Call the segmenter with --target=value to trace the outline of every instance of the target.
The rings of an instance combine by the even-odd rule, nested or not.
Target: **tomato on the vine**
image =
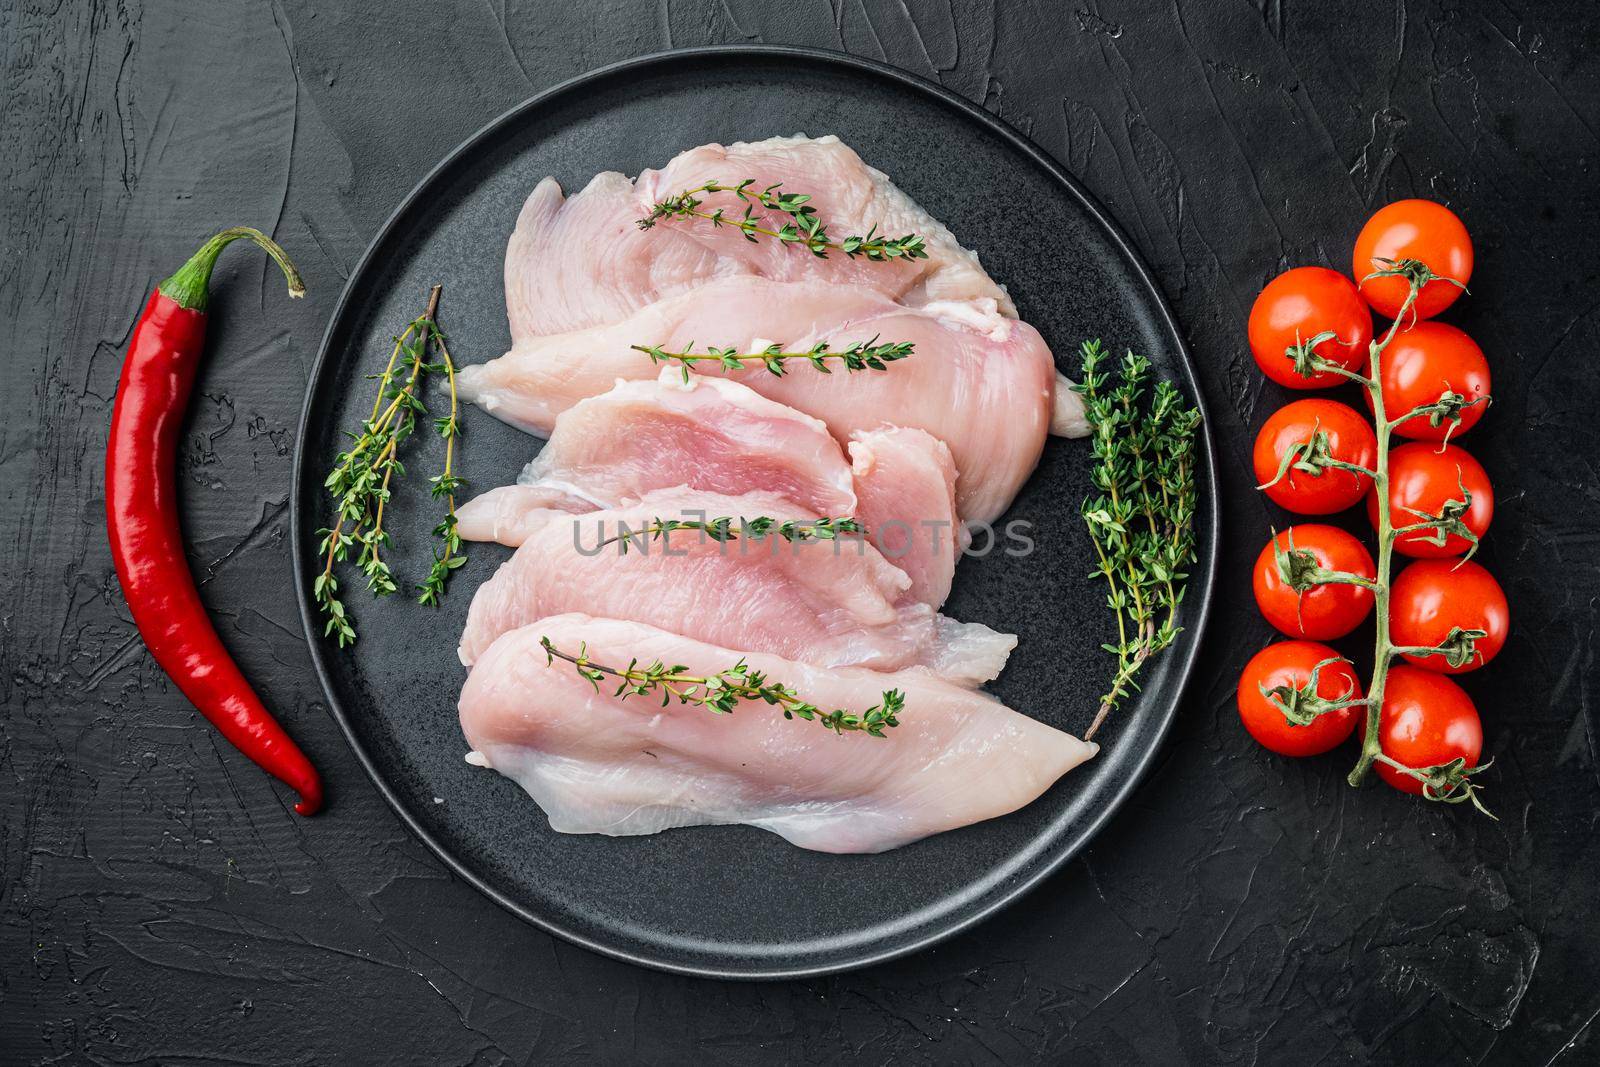
[[[1348,380],[1327,370],[1306,377],[1297,372],[1287,350],[1305,345],[1326,332],[1335,335],[1316,344],[1312,351],[1321,359],[1356,371],[1366,362],[1372,334],[1372,315],[1353,282],[1327,267],[1292,268],[1269,282],[1257,297],[1248,316],[1248,340],[1255,360],[1267,378],[1289,388],[1300,390],[1328,388]]]
[[[1438,516],[1449,502],[1471,501],[1458,520],[1476,537],[1481,538],[1489,527],[1494,512],[1494,495],[1487,473],[1474,457],[1455,445],[1438,446],[1430,442],[1412,442],[1395,449],[1389,457],[1389,495],[1391,523],[1398,529],[1425,521],[1416,513]],[[1437,543],[1437,530],[1416,530],[1400,536],[1395,543],[1395,551],[1414,558],[1444,558],[1463,555],[1471,548],[1471,541],[1457,533],[1449,533],[1442,545]],[[1368,516],[1376,529],[1379,520],[1377,494],[1368,496]]]
[[[1253,588],[1256,601],[1265,619],[1286,636],[1326,640],[1342,637],[1354,630],[1371,612],[1374,602],[1373,590],[1356,584],[1323,583],[1298,593],[1282,576],[1274,546],[1286,553],[1305,553],[1313,557],[1318,568],[1348,572],[1371,580],[1377,575],[1372,555],[1358,539],[1340,528],[1321,524],[1298,524],[1277,535],[1260,553],[1253,572]]]
[[[1395,202],[1378,210],[1362,228],[1355,244],[1351,270],[1367,303],[1384,316],[1395,319],[1410,291],[1410,283],[1402,276],[1368,277],[1375,272],[1391,268],[1394,262],[1411,259],[1425,264],[1435,277],[1422,287],[1412,308],[1417,319],[1428,319],[1440,313],[1457,299],[1470,279],[1473,266],[1473,249],[1470,236],[1459,218],[1445,206],[1419,198]]]
[[[1376,466],[1377,444],[1374,429],[1356,410],[1343,403],[1320,399],[1303,399],[1289,403],[1269,417],[1258,434],[1253,447],[1253,469],[1258,482],[1272,501],[1294,513],[1312,515],[1332,514],[1357,504],[1370,485],[1370,477],[1330,466],[1314,473],[1290,468],[1281,479],[1274,481],[1287,453],[1301,445],[1311,448],[1309,458],[1303,448],[1299,460],[1314,460],[1321,455],[1370,470]]]
[[[1482,729],[1479,715],[1471,699],[1455,682],[1437,673],[1403,665],[1392,666],[1386,680],[1379,727],[1380,750],[1389,757],[1419,772],[1462,757],[1469,769],[1477,765],[1482,749]],[[1421,796],[1422,782],[1379,761],[1374,766],[1381,778],[1400,791]]]
[[[1449,674],[1465,673],[1490,662],[1504,646],[1509,630],[1509,607],[1503,590],[1487,569],[1472,561],[1423,559],[1412,563],[1394,580],[1391,591],[1391,639],[1396,646],[1436,647],[1447,639],[1452,629],[1484,631],[1485,636],[1475,639],[1473,656],[1460,666],[1452,667],[1445,656],[1405,654],[1405,659],[1424,669]]]
[[[1261,650],[1247,664],[1240,679],[1236,699],[1242,723],[1253,738],[1269,750],[1286,756],[1308,756],[1327,752],[1351,736],[1359,717],[1359,708],[1345,707],[1320,714],[1305,725],[1292,724],[1262,691],[1282,686],[1299,688],[1307,685],[1318,663],[1326,663],[1318,670],[1315,696],[1331,701],[1361,698],[1361,686],[1351,666],[1330,647],[1311,641],[1290,640],[1272,644]]]
[[[1380,384],[1387,416],[1392,420],[1420,407],[1438,402],[1442,394],[1453,391],[1462,398],[1459,425],[1453,428],[1448,420],[1433,426],[1427,416],[1412,417],[1394,428],[1400,436],[1418,440],[1441,441],[1471,429],[1483,416],[1490,390],[1489,365],[1480,347],[1464,332],[1446,323],[1423,321],[1397,333],[1380,358]],[[1370,411],[1373,406],[1371,394],[1364,391]]]

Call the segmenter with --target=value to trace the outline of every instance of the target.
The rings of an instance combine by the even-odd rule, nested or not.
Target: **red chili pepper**
[[[246,238],[263,248],[285,272],[291,298],[305,295],[299,275],[281,248],[258,230],[242,227],[219,232],[152,294],[132,334],[114,406],[106,457],[107,528],[117,574],[137,627],[156,661],[209,721],[243,754],[298,792],[297,812],[310,816],[322,806],[322,782],[310,762],[263,705],[221,643],[201,601],[186,560],[177,510],[176,456],[185,410],[199,369],[205,333],[209,280],[220,251],[235,239]]]

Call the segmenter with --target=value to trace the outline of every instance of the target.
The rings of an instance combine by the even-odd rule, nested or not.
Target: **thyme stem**
[[[770,680],[765,673],[752,669],[742,657],[731,667],[711,675],[696,675],[684,664],[668,666],[658,659],[642,666],[636,658],[623,669],[592,662],[583,643],[576,654],[562,651],[545,635],[539,639],[550,666],[557,659],[573,664],[578,674],[600,692],[600,682],[608,677],[619,682],[612,695],[620,699],[660,693],[663,708],[676,700],[679,704],[703,707],[715,714],[731,714],[743,702],[756,701],[777,707],[786,719],[814,721],[838,734],[860,732],[878,738],[886,737],[884,731],[899,725],[898,715],[904,710],[904,693],[894,688],[883,692],[880,703],[859,713],[841,709],[824,712],[816,705],[803,700],[793,688]]]
[[[1091,741],[1114,709],[1138,688],[1137,677],[1148,659],[1170,645],[1181,631],[1176,622],[1189,566],[1193,562],[1196,490],[1193,478],[1193,438],[1199,423],[1198,410],[1185,407],[1171,382],[1162,381],[1149,391],[1150,362],[1129,352],[1119,364],[1120,382],[1113,386],[1100,366],[1106,355],[1099,340],[1084,343],[1082,384],[1074,388],[1083,395],[1093,433],[1094,485],[1101,495],[1085,500],[1082,511],[1095,550],[1096,573],[1104,578],[1117,632],[1117,643],[1102,646],[1117,658],[1117,667],[1084,738]]]
[[[445,518],[431,531],[443,544],[442,552],[435,550],[429,574],[417,588],[419,603],[436,607],[444,595],[451,573],[465,564],[461,538],[456,529],[456,491],[463,483],[455,476],[453,464],[456,440],[460,437],[459,402],[455,365],[443,333],[435,330],[435,339],[446,375],[449,400],[449,414],[435,421],[435,429],[445,441],[445,457],[441,474],[430,480],[430,495],[436,498],[443,494],[446,500]],[[437,299],[441,287],[434,286],[433,299]]]
[[[757,191],[755,179],[745,179],[733,186],[712,180],[654,203],[649,213],[635,222],[640,229],[648,230],[664,219],[677,218],[707,220],[715,227],[728,226],[738,229],[745,239],[755,244],[760,236],[777,240],[783,244],[801,246],[818,258],[826,258],[830,252],[840,252],[850,258],[863,257],[871,261],[914,260],[928,257],[923,238],[915,233],[892,239],[878,234],[875,225],[864,235],[854,235],[835,242],[828,234],[807,194],[781,192],[781,182]],[[745,205],[741,216],[729,217],[721,207],[706,212],[701,194],[725,193],[733,193]],[[755,213],[758,207],[792,220],[775,228],[762,225]]]
[[[839,540],[841,535],[866,534],[865,528],[852,517],[820,517],[811,521],[777,520],[767,516],[759,516],[747,519],[725,516],[704,520],[685,520],[654,518],[637,531],[624,528],[615,536],[599,541],[596,550],[614,543],[621,544],[620,552],[625,555],[630,545],[646,550],[649,540],[665,540],[673,531],[694,530],[713,541],[724,544],[732,540],[761,540],[774,535],[789,543]]]
[[[866,370],[886,370],[888,364],[908,357],[914,353],[914,344],[910,342],[879,343],[876,335],[870,341],[857,342],[841,349],[833,349],[828,341],[820,341],[807,350],[787,351],[782,343],[774,343],[759,351],[741,353],[736,347],[720,348],[708,345],[706,352],[696,353],[692,342],[682,351],[670,351],[661,346],[631,345],[631,349],[647,355],[653,363],[675,362],[681,366],[685,383],[689,382],[691,366],[696,363],[714,363],[726,371],[739,371],[749,364],[759,363],[777,377],[785,375],[787,360],[806,360],[818,372],[832,373],[827,361],[838,361],[851,373]]]
[[[437,604],[451,572],[464,565],[460,538],[455,532],[455,492],[462,484],[454,472],[455,438],[461,433],[454,363],[436,319],[442,286],[433,286],[424,312],[398,335],[382,373],[375,376],[379,385],[371,411],[348,451],[342,452],[324,483],[338,508],[332,526],[320,531],[323,568],[314,581],[314,596],[325,618],[325,632],[343,647],[355,641],[357,633],[341,599],[334,565],[347,559],[352,544],[358,547],[357,562],[374,596],[389,596],[398,590],[383,552],[392,542],[384,521],[397,479],[405,474],[399,448],[415,431],[417,417],[428,414],[420,393],[429,373],[442,371],[448,376],[450,414],[435,421],[435,428],[446,441],[443,473],[431,479],[433,497],[446,497],[446,515],[433,532],[444,541],[443,553],[435,551],[433,569],[419,588],[421,604]],[[440,364],[429,363],[429,345],[439,350]]]

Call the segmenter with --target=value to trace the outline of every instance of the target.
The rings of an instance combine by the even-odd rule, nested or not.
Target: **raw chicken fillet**
[[[849,461],[821,422],[723,378],[694,375],[685,383],[679,371],[665,367],[656,381],[619,382],[609,392],[579,402],[558,417],[550,439],[514,485],[497,487],[465,503],[458,511],[458,530],[467,540],[493,540],[516,548],[553,517],[619,506],[656,490],[679,486],[732,495],[763,491],[784,499],[808,517],[852,517],[866,525],[869,541],[912,579],[910,596],[937,609],[949,594],[957,556],[969,538],[954,509],[955,465],[945,444],[921,430],[893,428],[856,433],[848,445]]]
[[[557,832],[638,835],[680,826],[744,823],[772,831],[803,848],[836,853],[875,853],[1018,809],[1037,798],[1066,772],[1094,755],[1098,747],[1015,712],[987,695],[950,685],[917,670],[888,673],[810,666],[767,654],[734,651],[633,623],[574,614],[547,618],[504,635],[491,646],[469,678],[458,705],[472,760],[513,778],[535,799]],[[615,697],[615,685],[593,687],[565,661],[548,662],[540,637],[567,652],[585,645],[591,661],[616,666],[656,660],[710,676],[740,661],[797,690],[820,708],[864,711],[889,688],[903,691],[906,709],[883,740],[858,733],[837,735],[814,722],[784,719],[775,708],[752,701],[723,716],[693,705],[662,706],[658,697]]]
[[[523,207],[508,247],[505,274],[509,321],[513,340],[610,324],[657,300],[685,293],[708,281],[738,275],[787,280],[806,278],[876,291],[912,306],[939,300],[992,299],[1005,315],[1016,315],[1009,297],[952,234],[836,137],[809,138],[801,135],[728,145],[706,145],[681,153],[660,170],[645,170],[635,183],[615,171],[597,174],[579,194],[566,198],[553,178],[540,182]],[[656,202],[713,181],[728,185],[752,178],[756,191],[780,183],[784,193],[806,193],[835,241],[875,229],[891,239],[915,232],[925,239],[927,259],[874,262],[833,252],[825,260],[771,239],[750,243],[734,227],[714,227],[702,219],[662,219],[645,231],[637,225]],[[744,203],[727,192],[702,195],[706,212],[721,207],[732,217],[742,216]],[[791,220],[757,209],[758,220],[772,230]]]
[[[779,498],[756,495],[733,497],[676,489],[648,494],[640,503],[574,517],[552,515],[475,594],[459,649],[462,662],[473,666],[498,636],[545,616],[583,610],[662,627],[694,638],[823,665],[861,665],[893,670],[918,664],[961,684],[977,685],[998,675],[1015,644],[1016,638],[977,624],[944,619],[910,595],[911,579],[865,542],[757,540],[740,537],[722,543],[698,529],[677,529],[660,536],[635,535],[625,553],[621,542],[599,547],[622,530],[642,531],[658,519],[708,520],[722,516],[804,520],[810,517]]]
[[[635,179],[603,172],[570,197],[549,177],[525,201],[506,251],[504,274],[512,348],[501,357],[457,372],[458,395],[513,426],[549,439],[517,480],[465,502],[456,517],[461,537],[511,545],[516,551],[474,595],[458,651],[470,671],[458,707],[472,762],[509,776],[536,800],[557,832],[635,835],[700,824],[752,824],[812,851],[874,853],[1014,811],[1032,802],[1098,747],[1019,713],[977,689],[1003,670],[1017,637],[940,615],[970,530],[1005,513],[1040,460],[1047,435],[1085,436],[1085,408],[1040,334],[953,233],[835,137],[793,137],[693,148]],[[632,666],[710,680],[740,664],[819,709],[863,712],[899,690],[898,722],[880,738],[783,717],[783,696],[742,702],[729,714],[629,690],[615,674]],[[796,218],[723,187],[746,183],[747,194],[805,195],[828,239],[921,237],[927,256],[874,261],[831,247],[825,257],[772,235]],[[744,523],[854,518],[866,531],[830,540],[751,536]],[[903,357],[851,371],[838,353],[880,343],[909,345]],[[542,640],[592,666],[588,670],[549,653]],[[727,518],[732,536],[713,536],[703,525]],[[743,358],[769,352],[791,353],[783,362]],[[744,219],[764,232],[754,239],[732,221]],[[815,365],[803,353],[832,353]]]
[[[776,341],[798,351],[824,340],[835,348],[877,340],[913,343],[913,354],[880,370],[819,372],[797,360],[779,377],[758,365],[742,371],[711,370],[706,374],[731,377],[766,397],[821,420],[841,443],[857,432],[895,426],[922,429],[948,445],[958,471],[957,502],[963,520],[987,522],[1001,515],[1035,467],[1053,423],[1068,427],[1079,408],[1077,395],[1060,388],[1050,351],[1033,327],[1001,314],[992,299],[932,303],[912,309],[880,293],[814,281],[778,282],[735,276],[647,306],[620,323],[571,333],[522,339],[504,357],[460,370],[457,383],[462,395],[498,418],[535,434],[549,435],[559,414],[582,400],[610,390],[617,379],[656,379],[661,368],[632,345],[656,345],[675,353],[711,345],[755,352]]]
[[[654,490],[682,485],[705,491],[735,495],[758,491],[780,496],[813,516],[853,516],[857,502],[851,467],[821,421],[763,397],[743,385],[722,378],[694,375],[686,383],[678,369],[663,367],[653,380],[619,381],[608,391],[580,401],[556,418],[549,440],[514,485],[493,489],[460,508],[457,527],[468,540],[493,540],[514,546],[523,540],[524,513],[541,511],[562,499],[566,510],[582,511],[615,506]]]
[[[970,544],[969,533],[957,514],[955,493],[956,469],[948,447],[922,429],[892,428],[855,433],[849,445],[858,504],[855,514],[869,532],[872,543],[911,579],[910,596],[921,602],[940,607],[950,593],[958,554]]]

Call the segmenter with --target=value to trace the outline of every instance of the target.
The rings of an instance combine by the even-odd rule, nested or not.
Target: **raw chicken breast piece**
[[[572,614],[543,619],[504,635],[489,648],[463,688],[458,711],[472,761],[513,778],[535,799],[557,832],[639,836],[678,826],[743,823],[769,830],[804,848],[839,853],[882,852],[939,832],[1007,814],[1031,802],[1099,748],[1016,712],[984,694],[950,685],[919,670],[884,674],[860,669],[815,667],[762,653],[740,653],[635,623]],[[585,645],[591,661],[617,667],[658,660],[708,676],[744,661],[822,709],[866,710],[890,688],[905,694],[898,724],[881,739],[858,733],[837,735],[814,722],[784,719],[775,708],[751,701],[722,716],[692,705],[662,706],[658,696],[615,697],[615,685],[593,687],[563,660],[548,661],[540,637],[571,653]]]
[[[619,381],[607,392],[581,401],[558,416],[549,441],[518,478],[519,485],[497,488],[464,504],[458,511],[458,530],[468,540],[494,540],[518,546],[554,497],[570,499],[573,511],[615,506],[658,489],[685,485],[695,489],[733,495],[760,490],[782,497],[812,517],[855,515],[856,496],[849,464],[822,422],[725,379],[695,375],[685,382],[679,370],[664,366],[655,380]]]
[[[513,547],[520,545],[532,531],[561,515],[577,515],[596,510],[595,505],[562,489],[540,485],[510,484],[489,489],[457,507],[457,532],[464,539],[470,541],[493,541]]]
[[[961,684],[977,685],[996,677],[1017,642],[1014,635],[998,633],[982,625],[942,620],[932,607],[911,598],[909,577],[863,541],[715,540],[699,529],[674,530],[661,537],[638,534],[658,519],[770,518],[804,520],[811,518],[782,499],[759,493],[736,497],[677,489],[648,494],[637,504],[572,517],[553,512],[474,595],[459,647],[461,662],[470,666],[498,636],[542,617],[581,609],[652,625],[691,637],[824,665],[859,665],[892,670],[919,664]],[[624,554],[621,543],[597,547],[625,528],[636,533]]]
[[[948,445],[958,470],[957,503],[963,520],[985,522],[1001,515],[1036,465],[1048,431],[1079,398],[1059,386],[1050,351],[1033,327],[1000,314],[992,300],[935,303],[909,309],[876,292],[815,281],[781,282],[740,276],[715,282],[641,310],[623,323],[568,334],[526,339],[498,359],[459,371],[460,394],[502,420],[539,435],[549,434],[558,415],[582,399],[610,390],[617,379],[655,379],[661,368],[632,345],[658,345],[669,351],[685,351],[691,343],[758,351],[774,341],[801,351],[824,339],[837,349],[857,341],[912,342],[914,353],[880,370],[819,372],[802,361],[791,361],[782,377],[757,366],[740,371],[707,370],[707,376],[731,377],[761,394],[821,420],[842,444],[854,433],[892,425],[922,429]]]
[[[958,554],[970,543],[969,533],[957,514],[955,494],[956,468],[948,447],[931,435],[919,429],[891,428],[856,433],[848,445],[858,500],[855,516],[865,525],[873,544],[911,579],[910,595],[916,600],[936,606],[942,605],[949,595]]]
[[[598,173],[581,192],[567,199],[553,178],[540,182],[523,207],[507,249],[505,273],[509,321],[513,340],[615,323],[646,305],[720,277],[746,275],[784,280],[814,278],[877,291],[908,304],[976,298],[992,299],[1004,315],[1016,315],[1010,299],[944,225],[934,219],[836,137],[809,138],[801,135],[724,146],[713,143],[681,153],[660,170],[644,170],[636,183],[615,172]],[[874,262],[833,252],[825,259],[770,238],[751,243],[731,226],[715,227],[705,220],[663,219],[644,231],[637,224],[655,203],[713,180],[730,185],[750,178],[757,190],[782,183],[784,193],[806,193],[833,240],[876,231],[893,239],[913,232],[924,237],[927,259]],[[720,208],[740,218],[745,205],[733,192],[702,195],[706,212]],[[762,225],[775,230],[791,219],[756,208]]]
[[[732,495],[770,491],[809,516],[853,516],[867,527],[869,541],[911,578],[910,596],[937,609],[949,594],[956,557],[969,539],[954,510],[955,467],[947,446],[922,430],[894,428],[857,433],[849,444],[850,464],[822,423],[726,379],[693,375],[686,384],[678,370],[665,367],[656,381],[619,382],[609,392],[581,401],[558,417],[551,438],[514,485],[489,490],[458,508],[458,530],[467,540],[493,540],[516,548],[556,512],[582,513],[634,501],[655,490],[680,486]]]

